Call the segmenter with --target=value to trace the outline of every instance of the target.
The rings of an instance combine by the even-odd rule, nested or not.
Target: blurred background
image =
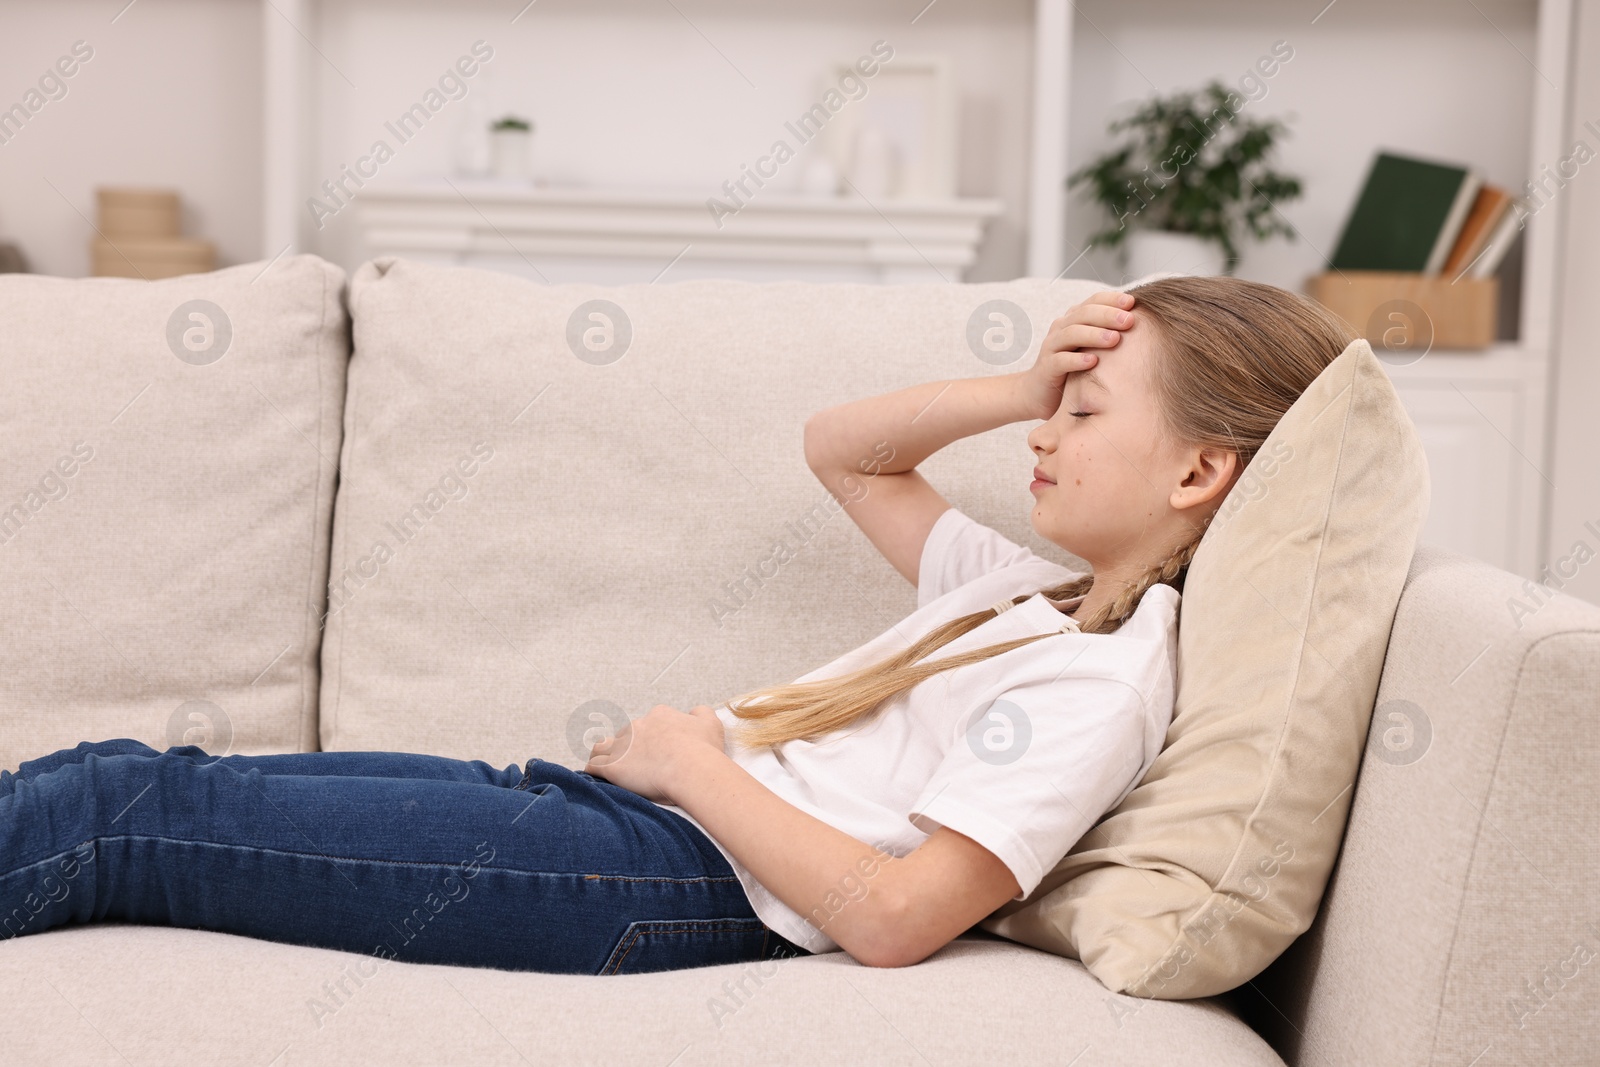
[[[1221,271],[1317,295],[1374,340],[1426,440],[1436,497],[1425,538],[1600,602],[1600,443],[1596,234],[1600,231],[1600,90],[1591,61],[1600,51],[1600,0],[807,0],[461,0],[0,0],[0,269],[151,278],[313,251],[351,270],[372,255],[396,254],[509,271],[540,281],[618,283],[710,277],[894,283],[1000,281],[1026,276],[1098,278],[1113,286],[1153,270]],[[1403,231],[1421,210],[1382,181],[1380,156],[1423,165],[1445,185],[1416,262],[1363,260],[1355,237]],[[1219,200],[1215,213],[1177,210],[1139,152],[1188,135],[1201,154],[1172,184]],[[1228,96],[1221,128],[1172,120],[1183,104],[1215,117],[1207,86]]]

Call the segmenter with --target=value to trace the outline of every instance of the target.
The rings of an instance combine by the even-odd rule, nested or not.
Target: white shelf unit
[[[1083,250],[1068,246],[1066,235],[1084,230],[1083,200],[1065,189],[1067,175],[1094,157],[1074,158],[1069,146],[1084,141],[1083,123],[1105,123],[1073,106],[1102,87],[1087,77],[1123,63],[1135,68],[1192,25],[1197,53],[1221,34],[1265,48],[1276,37],[1286,36],[1306,50],[1339,19],[1339,32],[1363,34],[1414,57],[1443,48],[1466,57],[1442,81],[1420,76],[1413,95],[1388,102],[1390,111],[1317,126],[1318,137],[1342,139],[1335,149],[1364,164],[1379,147],[1406,152],[1410,140],[1383,133],[1402,110],[1447,109],[1456,93],[1529,99],[1528,111],[1498,125],[1461,107],[1452,113],[1458,141],[1516,148],[1514,174],[1497,182],[1521,196],[1524,181],[1539,179],[1568,154],[1562,140],[1568,118],[1574,0],[1476,0],[1469,6],[1426,0],[1400,5],[1362,0],[1285,4],[1267,0],[1229,0],[1201,7],[1176,0],[1139,0],[1114,6],[1104,0],[1036,0],[1034,155],[1030,176],[1029,274],[1041,276],[1094,272],[1072,267]],[[1432,351],[1415,364],[1389,366],[1390,376],[1424,440],[1432,479],[1432,506],[1422,537],[1533,578],[1549,561],[1546,528],[1550,503],[1549,388],[1563,201],[1559,195],[1529,219],[1524,235],[1519,338],[1481,351]],[[1349,63],[1322,70],[1303,62],[1296,76],[1321,80],[1324,97],[1363,74],[1363,57],[1351,53]],[[1322,206],[1322,219],[1341,223],[1355,188]],[[1513,21],[1532,25],[1532,50],[1519,47],[1501,27]],[[1303,292],[1304,274],[1262,278]],[[1469,148],[1441,154],[1423,149],[1415,155],[1446,155],[1475,164]],[[1098,65],[1091,72],[1074,70],[1087,57]],[[1497,57],[1500,62],[1478,64],[1481,54]],[[1235,53],[1226,71],[1240,69]],[[1176,76],[1152,65],[1159,77]],[[1332,237],[1320,249],[1332,254]]]
[[[366,246],[372,255],[393,254],[431,261],[499,269],[546,281],[545,270],[555,270],[565,280],[651,281],[670,267],[673,280],[693,277],[868,282],[886,284],[958,282],[972,263],[985,223],[1002,210],[999,201],[985,199],[865,201],[854,197],[826,197],[771,193],[744,206],[739,226],[720,228],[710,218],[703,197],[673,192],[517,187],[460,180],[412,183],[367,191],[356,205]]]

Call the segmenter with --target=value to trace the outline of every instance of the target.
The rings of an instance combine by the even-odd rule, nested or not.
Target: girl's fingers
[[[1118,330],[1130,328],[1133,321],[1131,311],[1133,299],[1129,294],[1105,291],[1096,294],[1089,299],[1068,309],[1064,314],[1052,323],[1051,332],[1067,329],[1075,325],[1097,327],[1103,330]]]
[[[1085,307],[1094,304],[1104,307],[1114,307],[1121,310],[1127,310],[1133,308],[1134,300],[1133,293],[1120,293],[1116,290],[1102,290],[1076,307]]]
[[[1098,353],[1092,350],[1079,350],[1062,353],[1064,360],[1064,369],[1069,372],[1081,371],[1091,369],[1098,361]]]
[[[1050,350],[1063,351],[1078,348],[1107,348],[1115,346],[1120,341],[1121,331],[1079,324],[1072,324],[1051,332],[1045,345]]]
[[[1113,329],[1124,329],[1132,324],[1132,312],[1121,307],[1092,302],[1076,305],[1056,322],[1063,327],[1074,323]]]
[[[1048,372],[1059,389],[1066,375],[1092,369],[1098,362],[1098,352],[1089,349],[1081,350],[1047,351],[1041,355],[1041,366]]]

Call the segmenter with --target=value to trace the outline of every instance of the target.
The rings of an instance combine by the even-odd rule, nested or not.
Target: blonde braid
[[[1171,584],[1192,560],[1201,540],[1202,530],[1177,549],[1165,560],[1149,568],[1136,580],[1128,584],[1111,603],[1080,624],[1081,632],[1092,633],[1108,632],[1133,613],[1145,592],[1153,585],[1161,583]]]

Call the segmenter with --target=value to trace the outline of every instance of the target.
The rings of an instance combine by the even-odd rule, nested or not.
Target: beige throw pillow
[[[1327,367],[1288,411],[1234,486],[1207,532],[1185,579],[1179,634],[1179,687],[1165,746],[1145,779],[1074,847],[1027,900],[1006,905],[980,923],[985,930],[1080,960],[1112,991],[1163,999],[1198,998],[1232,989],[1259,973],[1311,924],[1338,853],[1386,652],[1391,623],[1428,505],[1429,485],[1422,443],[1367,340],[1356,340]]]

